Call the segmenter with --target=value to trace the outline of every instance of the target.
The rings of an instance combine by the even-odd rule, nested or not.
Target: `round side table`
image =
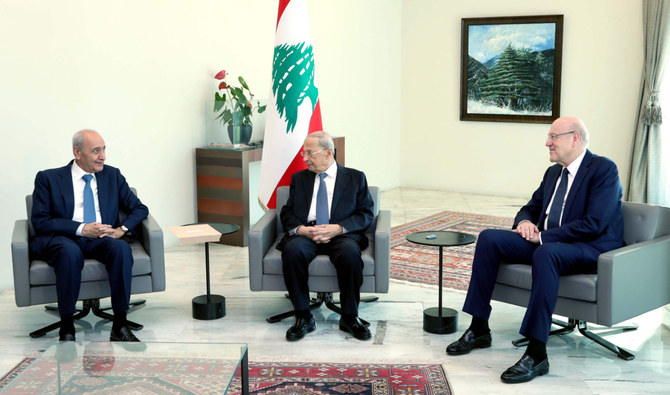
[[[197,296],[192,299],[192,315],[194,319],[208,320],[217,319],[225,316],[225,296],[210,293],[210,276],[209,253],[209,242],[205,242],[206,281],[206,294]],[[240,227],[236,224],[222,223],[207,223],[223,235],[229,234],[239,231]]]
[[[464,233],[452,231],[420,231],[408,235],[406,238],[410,242],[418,244],[439,247],[439,282],[438,307],[431,307],[424,310],[423,327],[424,331],[436,334],[447,334],[455,332],[457,328],[457,320],[458,312],[450,308],[442,307],[443,257],[443,248],[448,247],[471,244],[476,240],[475,236]]]

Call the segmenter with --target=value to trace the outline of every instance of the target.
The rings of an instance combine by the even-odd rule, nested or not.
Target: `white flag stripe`
[[[309,17],[307,9],[306,0],[291,0],[284,11],[277,27],[275,45],[287,44],[292,45],[305,42],[304,43],[312,46],[310,31]]]

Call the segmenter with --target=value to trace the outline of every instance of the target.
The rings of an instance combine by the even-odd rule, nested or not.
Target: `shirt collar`
[[[337,174],[337,165],[336,161],[333,161],[333,162],[325,172],[329,177],[331,177],[336,178]]]
[[[95,179],[95,174],[93,173],[88,173],[81,169],[75,161],[72,162],[71,172],[73,176],[73,179],[77,180],[82,178],[84,174],[91,174]]]
[[[567,166],[568,171],[573,177],[576,175],[579,168],[582,162],[586,152],[586,150],[583,151],[581,155],[580,155],[571,163]]]

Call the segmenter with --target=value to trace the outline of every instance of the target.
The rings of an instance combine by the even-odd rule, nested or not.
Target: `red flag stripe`
[[[272,209],[276,209],[276,193],[278,187],[290,185],[290,181],[292,174],[307,168],[300,153],[302,151],[302,147],[292,161],[280,179],[272,194],[268,203],[267,208]],[[322,122],[320,106],[320,99],[317,99],[317,102],[310,119],[308,134],[322,130]]]
[[[282,15],[284,11],[290,2],[290,0],[280,0],[279,3],[278,14],[277,19],[277,23],[276,28],[277,28]]]

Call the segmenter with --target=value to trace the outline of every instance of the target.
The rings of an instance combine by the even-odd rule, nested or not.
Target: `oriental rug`
[[[462,232],[477,236],[482,230],[490,228],[505,229],[510,229],[514,219],[510,218],[458,212],[445,211],[425,218],[392,228],[391,239],[391,255],[390,278],[412,282],[433,285],[438,285],[439,267],[439,248],[435,247],[415,244],[406,240],[406,236],[416,231],[427,231],[446,230]],[[468,245],[443,248],[443,287],[459,290],[467,290],[470,281],[472,259],[476,243]]]
[[[453,394],[440,364],[382,364],[348,363],[272,362],[259,362],[249,361],[249,388],[251,394],[283,395],[287,394],[310,394],[405,395],[409,394],[426,395],[448,395]],[[78,376],[59,376],[57,370],[43,372],[39,376],[25,377],[19,375],[35,358],[26,358],[0,380],[0,391],[8,393],[34,394],[51,393],[85,393],[108,394],[130,393],[173,394],[241,394],[239,373],[226,393],[227,380],[217,374],[216,361],[210,361],[209,365],[202,360],[177,358],[138,361],[125,367],[123,373],[112,374],[102,366],[98,366],[95,373]]]

